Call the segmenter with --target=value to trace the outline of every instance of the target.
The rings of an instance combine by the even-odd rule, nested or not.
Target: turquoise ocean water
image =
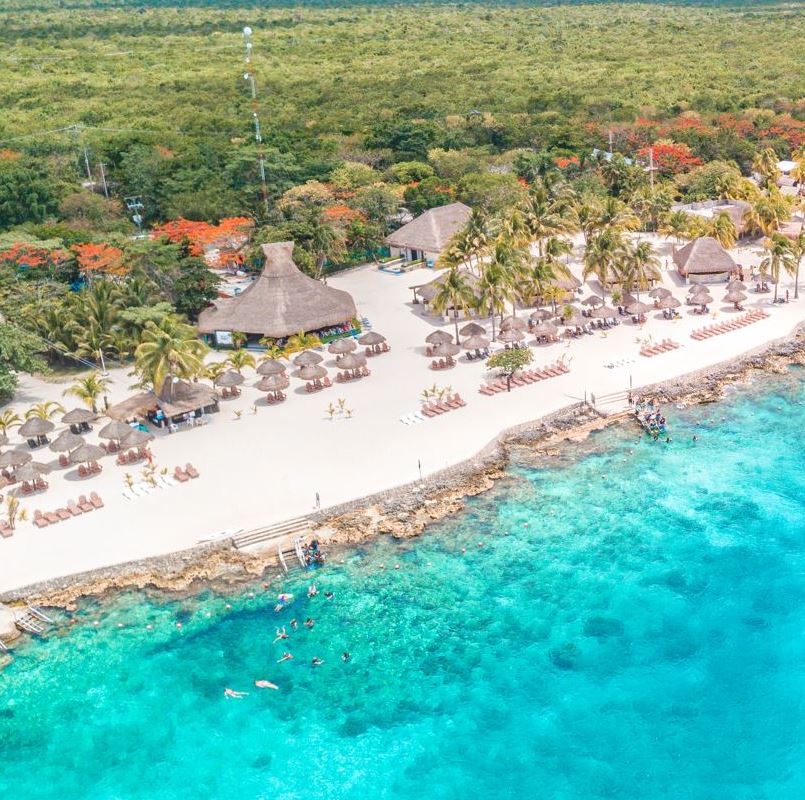
[[[696,800],[797,800],[805,794],[805,386],[796,374],[737,392],[722,404],[669,413],[673,443],[641,442],[631,429],[605,432],[549,469],[514,465],[507,480],[417,541],[375,543],[317,571],[318,596],[308,600],[304,576],[285,586],[296,598],[287,611],[273,612],[277,589],[264,593],[259,583],[231,595],[208,593],[180,601],[129,596],[82,608],[69,632],[23,646],[0,678],[0,795],[17,800],[165,800],[179,798],[234,800],[496,798]],[[272,644],[277,625],[288,625],[289,641]],[[224,687],[251,692],[240,701],[223,697]],[[274,681],[279,691],[253,689],[255,678]],[[293,662],[274,663],[285,648],[295,655]]]

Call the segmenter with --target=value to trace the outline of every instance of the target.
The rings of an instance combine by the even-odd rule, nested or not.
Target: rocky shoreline
[[[314,514],[314,535],[332,555],[385,534],[399,539],[417,536],[429,525],[461,510],[466,499],[491,489],[504,474],[514,448],[524,448],[548,458],[558,454],[563,443],[583,441],[592,432],[628,419],[627,413],[605,415],[581,402],[555,413],[503,431],[476,456],[422,480]],[[282,578],[281,573],[266,574],[278,565],[275,551],[248,552],[237,550],[228,542],[206,544],[172,554],[114,566],[14,590],[0,596],[0,601],[13,605],[24,602],[73,610],[82,597],[101,597],[113,592],[131,589],[154,589],[167,592],[190,592],[213,585],[234,586],[261,579],[269,583]],[[801,326],[787,339],[765,345],[744,357],[640,389],[640,395],[657,397],[662,402],[689,405],[714,402],[722,398],[725,386],[747,381],[754,372],[783,373],[793,364],[805,366],[805,334]]]

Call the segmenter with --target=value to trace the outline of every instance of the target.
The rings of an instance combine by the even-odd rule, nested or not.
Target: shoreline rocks
[[[583,442],[591,433],[624,421],[630,415],[623,413],[607,416],[581,402],[554,413],[503,431],[474,457],[422,480],[313,514],[315,527],[311,535],[333,553],[387,535],[400,540],[419,536],[429,525],[459,511],[466,499],[491,489],[504,475],[513,451],[525,448],[548,459],[558,456],[567,442]],[[30,603],[73,610],[81,597],[100,597],[116,591],[150,589],[169,592],[190,592],[215,585],[233,587],[255,579],[274,580],[264,577],[267,570],[278,565],[275,551],[247,552],[236,550],[228,542],[200,545],[188,550],[57,579],[7,592],[0,597],[0,601]],[[723,398],[725,386],[747,381],[754,372],[785,373],[791,365],[805,366],[805,336],[799,328],[789,339],[769,344],[739,359],[638,389],[639,394],[655,396],[662,402],[690,405],[716,402]]]

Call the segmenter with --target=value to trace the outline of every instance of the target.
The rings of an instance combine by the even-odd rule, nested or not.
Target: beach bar
[[[713,237],[700,237],[689,243],[674,253],[673,259],[681,276],[692,283],[709,283],[726,282],[737,269],[736,264],[728,252]]]
[[[229,346],[233,344],[232,333],[239,332],[246,334],[248,339],[255,342],[264,337],[275,340],[280,343],[292,335],[300,333],[316,333],[323,341],[356,331],[357,310],[351,294],[329,287],[301,272],[292,259],[294,243],[290,241],[261,245],[266,259],[262,273],[250,286],[237,296],[217,300],[199,315],[198,330],[218,345]]]
[[[159,427],[195,422],[206,413],[213,413],[219,411],[217,391],[209,385],[169,377],[164,380],[160,393],[149,391],[141,392],[109,407],[105,413],[110,419],[121,421],[146,420]]]
[[[384,242],[390,247],[391,255],[400,257],[407,261],[415,261],[424,260],[428,267],[432,268],[455,234],[466,225],[472,213],[471,209],[463,203],[458,202],[429,209],[387,237]]]

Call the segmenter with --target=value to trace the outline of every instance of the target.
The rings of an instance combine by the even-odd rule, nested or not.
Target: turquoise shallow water
[[[792,800],[805,796],[805,500],[805,387],[797,375],[737,393],[723,404],[669,413],[674,441],[669,445],[641,441],[625,430],[602,433],[589,449],[548,470],[513,466],[510,478],[416,542],[375,544],[317,572],[316,583],[336,596],[306,599],[303,578],[284,587],[297,595],[290,609],[277,615],[259,584],[234,596],[207,594],[179,602],[128,596],[82,610],[69,633],[24,646],[0,677],[0,793],[16,800],[79,798],[83,800],[196,798],[295,800],[299,798],[497,798],[717,800]],[[272,643],[276,625],[313,616],[316,627],[291,632],[289,643]],[[240,701],[223,698],[226,686],[252,692]],[[253,689],[258,678],[275,681],[280,691]],[[286,644],[296,659],[275,664]]]

